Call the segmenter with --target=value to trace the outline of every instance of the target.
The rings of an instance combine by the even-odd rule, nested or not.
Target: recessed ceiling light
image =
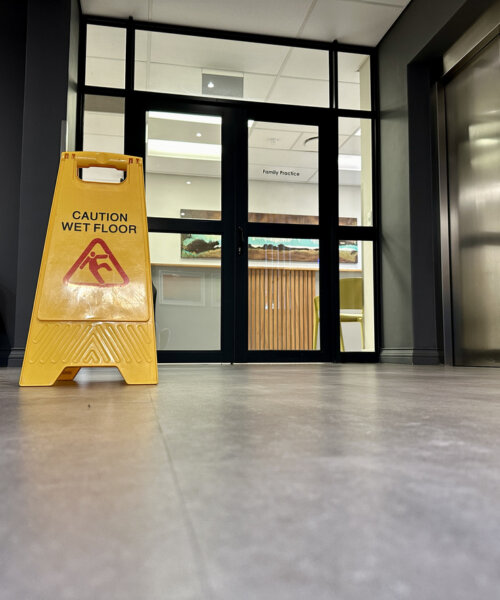
[[[211,80],[209,83],[208,81],[207,87],[210,88],[214,88],[215,86],[215,85]]]
[[[186,181],[186,184],[189,185],[193,182],[190,181]]]
[[[165,112],[149,111],[149,118],[170,120],[211,124],[219,124],[222,122],[222,118],[218,116],[199,115],[195,114],[177,113]]]
[[[338,164],[339,170],[344,171],[361,171],[362,164],[360,155],[352,155],[338,154]]]
[[[201,132],[197,132],[196,135],[196,137],[202,137],[202,136]]]
[[[183,142],[171,140],[148,139],[148,155],[153,156],[171,158],[180,158],[200,160],[208,160],[221,161],[221,145],[215,144],[208,144],[189,142]]]

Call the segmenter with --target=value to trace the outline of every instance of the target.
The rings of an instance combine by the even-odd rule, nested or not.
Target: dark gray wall
[[[2,24],[0,35],[0,54],[3,58],[0,62],[0,79],[2,92],[0,96],[0,178],[2,185],[0,196],[1,213],[0,228],[0,312],[0,365],[5,363],[9,350],[14,338],[15,304],[17,277],[17,255],[20,182],[21,178],[22,125],[23,119],[26,28],[26,1],[9,2],[3,7]]]
[[[76,149],[77,113],[78,71],[79,38],[80,20],[80,6],[78,0],[71,0],[70,27],[69,50],[68,79],[67,112],[67,149],[72,150]]]
[[[425,363],[439,362],[441,351],[440,263],[437,221],[437,166],[433,151],[433,132],[435,120],[431,100],[431,89],[439,73],[442,55],[453,43],[495,0],[413,0],[379,45],[380,97],[381,124],[380,129],[382,276],[382,361]]]
[[[7,36],[0,36],[0,43],[4,49],[0,75],[1,86],[7,85],[7,92],[0,95],[1,108],[0,165],[2,176],[2,219],[0,223],[0,240],[2,255],[0,263],[0,314],[6,328],[1,340],[5,356],[5,347],[12,347],[8,364],[18,364],[26,341],[41,257],[61,149],[61,123],[67,120],[67,111],[70,106],[70,138],[74,138],[75,119],[74,104],[77,52],[78,41],[73,39],[78,32],[79,10],[77,1],[53,0],[44,3],[37,0],[27,0],[7,4],[8,18]],[[69,86],[70,72],[73,80],[73,89]]]

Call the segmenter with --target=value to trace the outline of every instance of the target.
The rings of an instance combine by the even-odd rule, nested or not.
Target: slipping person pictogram
[[[105,287],[118,286],[122,286],[129,283],[129,279],[125,272],[105,242],[101,238],[96,238],[89,244],[66,274],[63,281],[67,284]],[[100,271],[111,274],[108,277],[104,278]]]
[[[109,255],[105,254],[96,255],[96,254],[93,250],[87,257],[84,262],[80,264],[79,269],[84,269],[88,263],[89,269],[96,279],[100,285],[104,285],[105,281],[102,277],[99,272],[100,269],[104,269],[108,271],[112,271],[112,269],[107,262],[98,263],[98,259],[107,259]]]

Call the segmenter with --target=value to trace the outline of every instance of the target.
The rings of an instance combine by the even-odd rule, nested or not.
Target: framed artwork
[[[319,240],[311,239],[277,238],[270,238],[250,237],[248,240],[248,256],[249,260],[289,262],[306,262],[310,263],[319,262]]]
[[[357,265],[359,262],[359,246],[357,240],[341,240],[339,243],[339,263],[342,265],[346,264],[353,265]]]
[[[319,241],[312,239],[274,238],[261,238],[253,237],[248,239],[248,260],[256,260],[302,262],[314,263],[319,261]],[[181,234],[181,259],[221,259],[221,236],[208,234]],[[360,249],[358,240],[341,240],[339,244],[339,262],[341,267],[350,270],[360,269]],[[249,213],[249,221],[256,222],[285,222],[291,224],[318,224],[318,217],[305,215],[278,215],[270,213]],[[220,220],[222,212],[218,211],[191,209],[181,209],[180,213],[183,218],[211,220]],[[339,226],[357,226],[357,217],[339,217]]]
[[[181,258],[208,259],[221,259],[221,236],[217,234],[216,235],[208,234],[189,234],[183,233],[181,236]]]

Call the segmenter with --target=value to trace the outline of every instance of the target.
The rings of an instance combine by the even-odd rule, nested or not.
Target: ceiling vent
[[[202,92],[204,95],[233,97],[238,98],[243,98],[243,76],[236,76],[218,75],[207,73],[202,73]]]

